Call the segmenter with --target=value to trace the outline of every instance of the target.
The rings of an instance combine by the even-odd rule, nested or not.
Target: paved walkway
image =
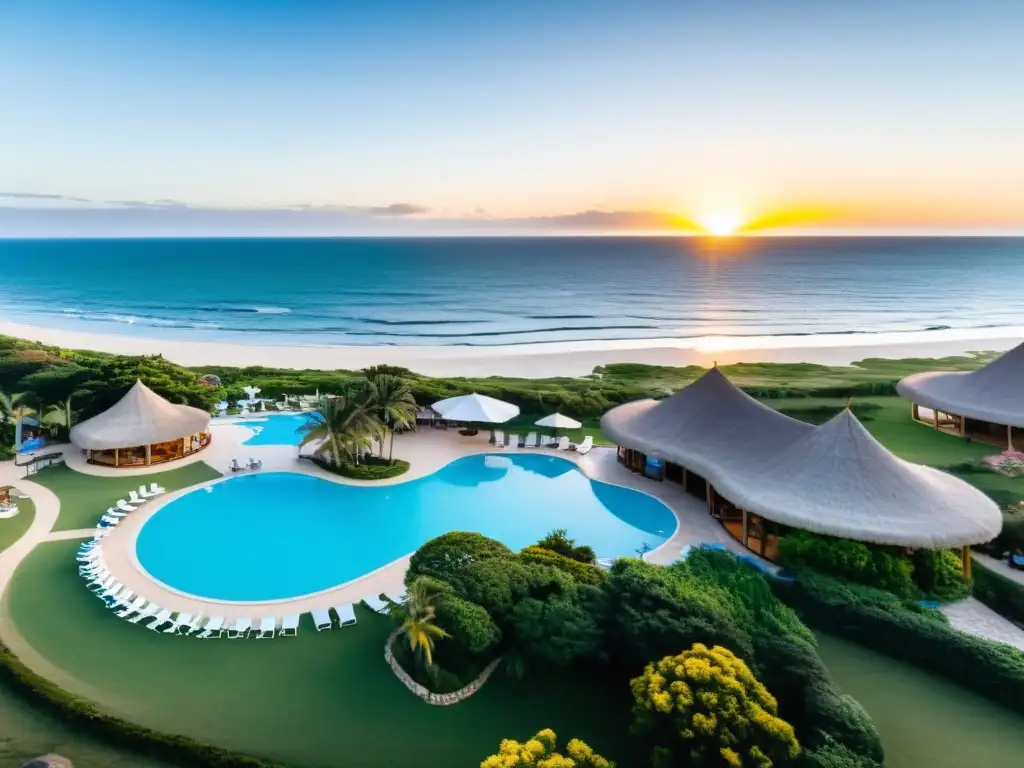
[[[1015,569],[1010,567],[1007,561],[1003,560],[998,560],[988,555],[978,552],[972,552],[972,558],[986,568],[1004,577],[1024,586],[1024,570]]]
[[[965,600],[945,605],[941,609],[953,627],[969,634],[1010,645],[1024,652],[1024,630],[1009,621],[973,597]]]

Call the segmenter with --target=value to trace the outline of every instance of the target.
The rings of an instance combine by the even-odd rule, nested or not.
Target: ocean
[[[294,345],[517,345],[550,342],[834,335],[949,330],[1018,328],[1024,325],[1024,238],[765,238],[721,239],[608,237],[560,238],[0,240],[0,318],[12,322],[68,330],[175,339]]]

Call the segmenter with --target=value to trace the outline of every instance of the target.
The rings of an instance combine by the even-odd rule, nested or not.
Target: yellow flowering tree
[[[642,675],[631,681],[635,716],[634,731],[652,744],[652,765],[656,768],[675,766],[724,766],[728,768],[775,768],[791,764],[801,752],[792,725],[777,716],[777,702],[741,659],[727,648],[696,643],[687,651],[647,665]]]
[[[480,764],[482,768],[615,768],[615,764],[594,753],[592,749],[579,739],[572,739],[567,744],[563,755],[557,751],[556,734],[550,729],[545,729],[536,734],[533,738],[523,743],[512,740],[502,740],[498,753],[487,758]]]

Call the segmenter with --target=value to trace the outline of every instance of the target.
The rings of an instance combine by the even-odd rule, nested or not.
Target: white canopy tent
[[[166,443],[181,443],[181,450],[175,458],[198,449],[193,447],[196,439],[202,442],[202,436],[209,433],[210,414],[200,409],[184,405],[173,404],[151,390],[138,379],[134,386],[111,408],[73,427],[70,433],[72,443],[90,452],[114,451],[113,465],[119,466],[117,451],[145,447],[146,464],[150,463],[150,447]]]
[[[639,401],[616,407],[602,418],[602,430],[619,444],[685,467],[705,478],[722,497],[738,507],[772,521],[818,533],[882,544],[930,548],[961,546],[985,542],[999,534],[1002,522],[998,506],[974,487],[947,473],[901,460],[874,439],[847,408],[824,425],[816,427],[787,417],[747,396],[715,368],[682,391],[660,401]]]
[[[479,423],[504,423],[519,415],[520,409],[516,405],[487,396],[473,393],[468,395],[453,397],[435,403],[430,407],[446,420],[451,421]]]

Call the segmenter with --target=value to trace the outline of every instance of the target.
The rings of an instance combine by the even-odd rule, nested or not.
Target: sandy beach
[[[297,369],[357,369],[378,364],[400,365],[429,376],[507,376],[529,378],[587,375],[597,366],[625,362],[678,366],[765,362],[844,365],[870,357],[895,359],[913,357],[933,358],[984,350],[1006,351],[1024,340],[1024,328],[848,335],[748,337],[706,337],[699,339],[664,339],[470,347],[328,346],[279,346],[151,338],[70,331],[0,321],[0,334],[63,347],[133,355],[159,354],[179,364],[189,366],[219,365],[240,367],[258,365]]]

